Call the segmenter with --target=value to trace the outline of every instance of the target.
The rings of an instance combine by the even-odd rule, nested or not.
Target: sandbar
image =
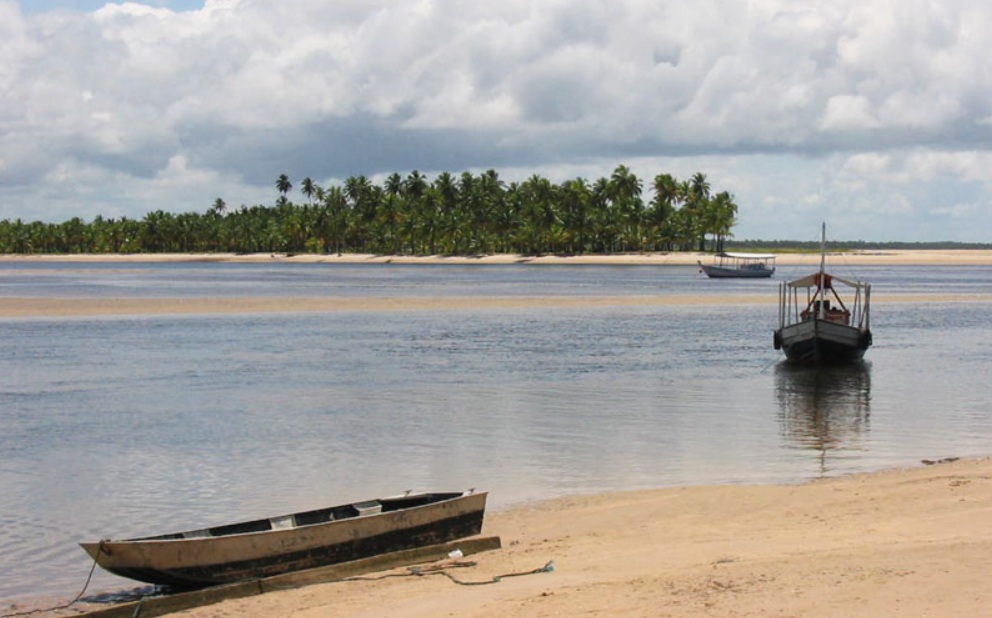
[[[293,297],[281,298],[259,297],[139,298],[88,298],[0,297],[0,318],[62,318],[108,316],[245,314],[254,313],[468,311],[557,309],[587,309],[680,306],[720,306],[771,305],[779,301],[777,295],[738,294],[733,296],[676,294],[665,295],[582,297],[554,296],[492,297],[476,296],[454,297]],[[992,293],[986,294],[880,294],[873,296],[873,303],[973,302],[992,303]]]

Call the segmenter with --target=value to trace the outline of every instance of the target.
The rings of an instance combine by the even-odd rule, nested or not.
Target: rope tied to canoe
[[[96,557],[94,557],[86,580],[80,592],[70,602],[56,606],[16,612],[0,615],[0,618],[12,618],[24,616],[45,612],[52,612],[70,608],[78,602],[84,595],[90,584],[98,562]],[[97,555],[106,551],[105,546],[105,540],[100,540]]]

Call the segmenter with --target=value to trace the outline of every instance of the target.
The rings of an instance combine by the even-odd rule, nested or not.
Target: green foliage
[[[536,175],[518,183],[504,183],[493,169],[477,175],[466,172],[457,177],[445,171],[432,180],[415,170],[404,178],[392,173],[381,186],[362,176],[348,178],[343,185],[323,188],[307,177],[299,184],[306,203],[296,204],[289,198],[294,186],[285,173],[274,182],[279,195],[274,205],[231,208],[217,197],[204,213],[149,212],[141,220],[97,218],[88,224],[77,218],[58,224],[0,220],[0,253],[39,254],[103,253],[196,253],[203,252],[370,253],[400,255],[473,255],[497,253],[543,254],[587,254],[704,249],[721,250],[736,221],[737,206],[728,191],[711,195],[709,182],[701,172],[684,182],[660,173],[650,186],[654,196],[646,203],[643,197],[644,183],[622,164],[610,176],[590,183],[580,177],[557,184]]]

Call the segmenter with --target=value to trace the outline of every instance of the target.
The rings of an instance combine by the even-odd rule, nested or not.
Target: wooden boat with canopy
[[[870,283],[845,279],[829,274],[825,270],[825,229],[824,225],[819,272],[779,285],[779,327],[774,332],[774,349],[781,349],[790,362],[801,364],[835,364],[861,360],[873,341],[870,326]],[[844,293],[838,293],[839,286]]]

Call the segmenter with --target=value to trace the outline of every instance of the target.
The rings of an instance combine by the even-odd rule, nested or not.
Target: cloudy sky
[[[538,174],[557,182],[580,176],[594,181],[624,163],[646,183],[662,171],[684,178],[703,171],[717,190],[731,191],[740,207],[736,238],[817,239],[821,220],[834,240],[992,241],[992,70],[987,42],[992,34],[992,4],[984,0],[152,0],[118,3],[90,0],[0,0],[0,219],[62,221],[71,217],[141,217],[149,211],[205,211],[219,196],[232,206],[275,203],[277,175],[285,173],[296,183],[307,175],[326,187],[361,173],[378,181],[390,173],[497,170],[507,182]]]

